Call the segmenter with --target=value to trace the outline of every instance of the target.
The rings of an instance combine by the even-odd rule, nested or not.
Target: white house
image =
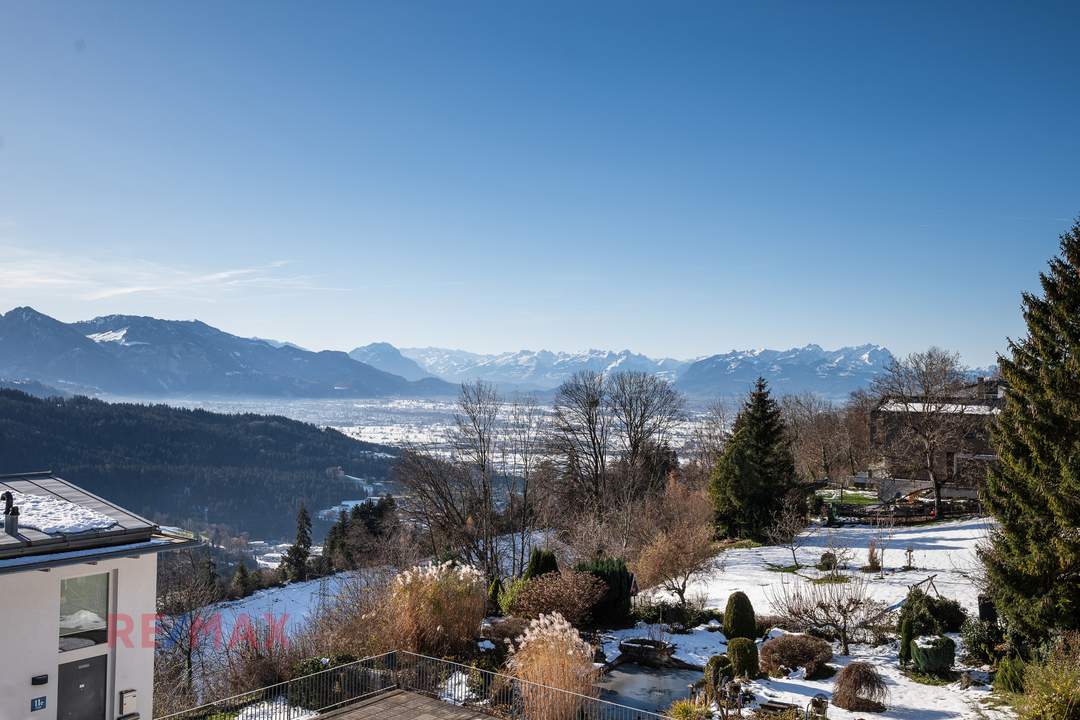
[[[198,544],[193,539],[162,531],[159,527],[47,472],[0,476],[0,498],[3,503],[5,526],[0,545],[0,720],[150,720],[153,716],[154,616],[155,612],[157,552]]]

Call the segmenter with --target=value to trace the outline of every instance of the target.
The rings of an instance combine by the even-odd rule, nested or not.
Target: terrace
[[[670,720],[666,716],[542,685],[448,661],[402,651],[381,654],[158,718],[156,720],[312,720],[325,717],[340,720],[480,720],[493,717],[517,720]]]

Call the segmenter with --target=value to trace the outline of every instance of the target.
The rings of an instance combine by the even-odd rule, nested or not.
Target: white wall
[[[153,660],[153,637],[148,638],[144,648],[141,620],[145,616],[153,616],[156,605],[156,554],[138,557],[103,560],[94,565],[84,564],[55,568],[46,571],[34,570],[0,575],[0,720],[56,720],[58,668],[60,664],[101,654],[103,647],[109,658],[106,720],[114,720],[119,714],[119,691],[134,688],[138,694],[138,710],[141,720],[152,719]],[[61,579],[110,572],[110,614],[132,619],[136,625],[130,634],[131,648],[121,638],[109,645],[62,653],[58,649]],[[46,710],[30,712],[31,698],[47,697]],[[31,677],[47,673],[49,680],[45,686],[31,686]],[[120,622],[121,632],[126,623]]]

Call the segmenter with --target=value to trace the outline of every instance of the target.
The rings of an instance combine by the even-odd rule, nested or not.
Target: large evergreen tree
[[[295,542],[288,550],[282,560],[282,573],[285,579],[291,581],[301,581],[306,579],[308,575],[308,563],[312,541],[311,536],[311,518],[305,506],[301,504],[297,517],[297,532]]]
[[[1008,384],[1005,407],[993,426],[992,439],[1001,462],[989,472],[983,498],[1000,525],[983,557],[991,590],[1011,630],[1034,642],[1059,629],[1080,629],[1080,220],[1061,239],[1061,254],[1050,261],[1048,272],[1041,274],[1042,295],[1023,294],[1023,314],[1027,327],[1027,337],[1009,344],[1009,357],[998,358],[1002,377]]]
[[[779,406],[771,396],[766,381],[760,377],[739,413],[723,452],[711,476],[710,492],[715,508],[718,534],[731,537],[742,537],[763,540],[774,515],[781,507],[787,493],[795,484],[795,467],[788,437]]]

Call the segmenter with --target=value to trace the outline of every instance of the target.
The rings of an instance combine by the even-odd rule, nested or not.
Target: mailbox
[[[137,711],[137,691],[134,689],[128,689],[120,692],[120,716],[134,715]]]

